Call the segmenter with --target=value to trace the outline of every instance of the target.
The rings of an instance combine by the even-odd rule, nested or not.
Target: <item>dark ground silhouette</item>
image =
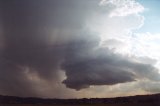
[[[54,104],[59,105],[79,105],[83,104],[81,105],[96,104],[144,104],[142,103],[149,104],[156,104],[156,106],[160,105],[160,94],[155,94],[153,95],[145,95],[133,96],[125,97],[109,98],[94,98],[86,99],[88,98],[76,99],[49,99],[35,98],[31,97],[25,98],[21,97],[9,96],[0,96],[0,105],[1,106],[1,104],[18,104],[16,105],[21,104],[41,104],[56,105]]]

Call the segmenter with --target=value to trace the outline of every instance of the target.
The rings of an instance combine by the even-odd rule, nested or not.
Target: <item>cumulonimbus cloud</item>
[[[33,0],[15,0],[9,1],[3,0],[1,1],[2,7],[1,5],[2,14],[1,12],[2,28],[2,32],[0,38],[4,37],[3,44],[5,45],[0,51],[0,93],[9,95],[30,96],[37,96],[39,92],[37,92],[40,88],[34,87],[37,86],[32,83],[34,79],[29,79],[26,73],[35,73],[41,79],[43,79],[48,82],[53,82],[53,86],[55,81],[59,80],[59,71],[62,70],[65,72],[66,78],[63,82],[68,88],[79,90],[94,85],[111,85],[139,80],[142,79],[147,79],[157,81],[159,81],[157,69],[151,65],[141,62],[137,62],[130,57],[116,53],[112,50],[104,47],[100,47],[100,41],[101,39],[98,34],[90,31],[86,26],[86,22],[95,12],[99,12],[100,8],[102,8],[98,6],[99,1],[95,0],[84,0],[80,1],[70,0]]]

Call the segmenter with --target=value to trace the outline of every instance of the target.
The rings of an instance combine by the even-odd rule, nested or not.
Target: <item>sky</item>
[[[160,33],[159,28],[160,24],[159,5],[160,0],[13,0],[9,1],[5,0],[0,0],[0,95],[6,95],[28,97],[57,98],[97,98],[125,96],[160,93],[160,57],[159,53],[160,49]]]

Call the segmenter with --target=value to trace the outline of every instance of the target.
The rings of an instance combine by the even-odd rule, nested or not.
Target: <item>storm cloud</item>
[[[13,0],[9,1],[5,0],[1,0],[0,25],[0,86],[0,93],[9,95],[28,96],[39,96],[38,89],[35,84],[29,76],[29,75],[34,74],[40,79],[42,79],[48,82],[52,82],[53,86],[56,82],[60,80],[61,74],[60,76],[59,72],[64,70],[66,79],[63,79],[62,83],[66,85],[66,87],[74,89],[79,90],[92,86],[97,85],[112,85],[140,80],[143,79],[158,81],[160,81],[158,70],[150,64],[145,63],[138,61],[138,57],[134,58],[126,55],[122,55],[109,48],[100,46],[101,39],[98,33],[93,32],[88,29],[86,24],[90,17],[98,13],[109,12],[110,9],[106,10],[100,8],[99,1],[95,0],[82,0],[78,1],[74,0]]]

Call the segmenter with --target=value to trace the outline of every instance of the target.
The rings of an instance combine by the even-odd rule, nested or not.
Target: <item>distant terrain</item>
[[[34,98],[30,97],[26,98],[11,96],[0,96],[0,106],[62,106],[66,105],[71,106],[86,106],[90,105],[97,106],[160,106],[160,94],[156,94],[152,95],[146,95],[132,96],[126,97],[108,98],[94,98],[86,99],[88,98],[78,99],[50,99]]]

